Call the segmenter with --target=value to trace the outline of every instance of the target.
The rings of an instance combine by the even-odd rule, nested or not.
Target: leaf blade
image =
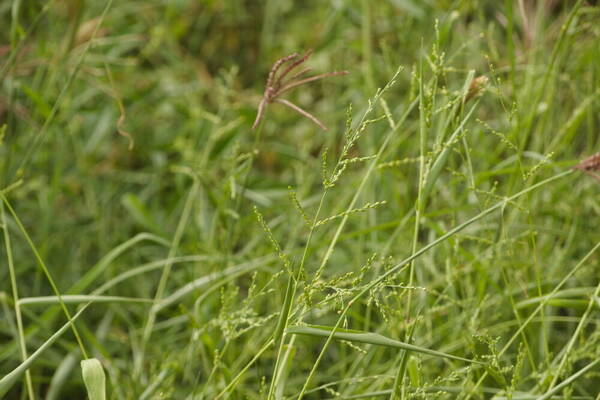
[[[410,344],[392,339],[379,334],[368,332],[357,333],[357,331],[349,331],[338,328],[333,334],[333,338],[337,340],[344,340],[348,341],[395,348],[416,352],[436,357],[450,359],[472,363],[483,364],[482,362],[453,355],[434,350],[420,346]],[[332,330],[325,327],[303,326],[290,326],[287,330],[287,334],[293,334],[317,337],[328,337],[332,334]]]

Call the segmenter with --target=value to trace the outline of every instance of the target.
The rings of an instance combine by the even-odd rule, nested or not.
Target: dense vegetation
[[[102,398],[103,383],[89,377],[104,370],[107,399],[357,399],[506,399],[600,399],[600,307],[598,159],[578,164],[600,149],[600,8],[592,1],[451,0],[243,1],[97,1],[71,0],[39,2],[14,0],[0,2],[0,279],[0,393],[12,399],[67,399],[87,396],[80,361],[91,400]],[[282,74],[295,60],[299,62],[287,76],[301,82],[288,92]],[[294,53],[266,86],[266,80],[276,60]],[[262,99],[264,114],[251,129]],[[302,78],[323,75],[304,84]]]

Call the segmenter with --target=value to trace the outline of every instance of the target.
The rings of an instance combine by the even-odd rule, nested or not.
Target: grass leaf
[[[416,352],[440,358],[444,358],[471,363],[482,364],[482,362],[461,357],[402,342],[375,333],[367,332],[362,332],[346,330],[338,328],[333,335],[334,339],[360,343],[373,344],[371,345],[382,346]],[[287,334],[293,334],[318,337],[323,337],[327,338],[331,335],[332,327],[298,326],[290,326],[287,330]]]
[[[65,324],[49,338],[33,353],[16,368],[6,375],[0,380],[0,398],[2,398],[8,391],[33,364],[65,331],[69,329],[72,324],[83,312],[87,308],[87,304],[72,317],[70,321]]]
[[[106,400],[105,377],[103,368],[99,360],[95,358],[84,360],[81,361],[82,375],[88,394],[89,400]]]

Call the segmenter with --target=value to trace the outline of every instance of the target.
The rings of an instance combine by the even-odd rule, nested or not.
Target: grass
[[[0,224],[3,244],[0,248],[0,395],[10,399],[158,399],[600,399],[599,333],[600,282],[596,158],[580,163],[598,151],[600,126],[600,8],[592,1],[443,1],[249,2],[51,1],[40,3],[15,0],[0,3]],[[298,69],[321,78],[264,99],[262,118],[256,119],[270,69],[279,58],[314,50]],[[285,89],[285,83],[272,78],[269,83]]]

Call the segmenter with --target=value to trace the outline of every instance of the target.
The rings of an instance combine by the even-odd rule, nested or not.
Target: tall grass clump
[[[600,399],[599,279],[597,234],[600,112],[600,9],[593,1],[440,1],[264,2],[119,2],[51,1],[42,4],[14,0],[0,4],[0,266],[0,397],[12,399],[344,399]]]

